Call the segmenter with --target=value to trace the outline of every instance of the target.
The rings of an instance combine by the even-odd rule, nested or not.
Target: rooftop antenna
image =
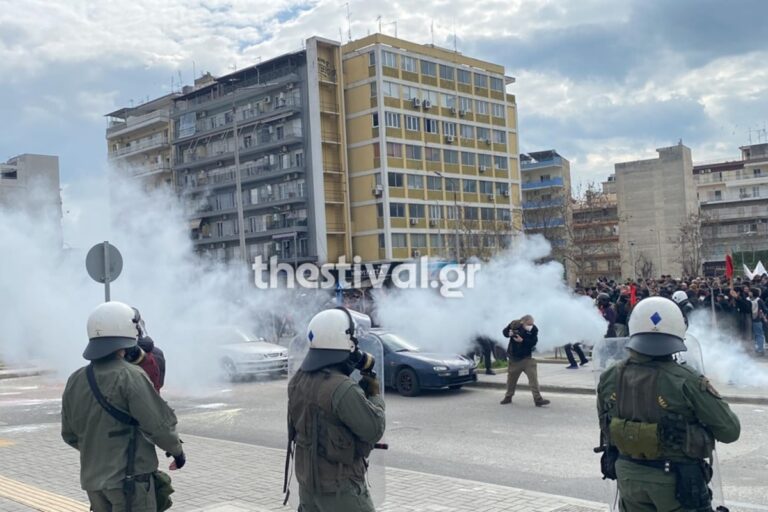
[[[340,27],[338,28],[339,32],[339,40],[343,45],[343,35],[342,28]]]
[[[196,71],[196,65],[194,60],[192,60],[193,79],[193,83],[196,78],[197,78]]]
[[[376,19],[378,23],[378,32],[381,33],[382,31],[382,16],[380,15],[378,15]]]
[[[183,83],[182,74],[180,68],[178,71],[178,80],[180,89]]]
[[[433,47],[434,45],[434,20],[431,20],[430,33],[431,31],[431,41]]]
[[[453,24],[453,34],[454,52],[457,53],[458,53],[457,46],[457,37],[455,25],[455,19],[454,17]]]
[[[348,41],[349,43],[352,39],[351,24],[351,17],[349,5],[349,2],[347,2],[346,5],[347,20],[348,26]]]

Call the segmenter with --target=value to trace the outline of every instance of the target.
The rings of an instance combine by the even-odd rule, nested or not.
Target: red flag
[[[725,264],[726,262],[726,277],[729,279],[733,279],[734,271],[733,264],[733,260],[730,254],[727,254]]]
[[[630,287],[630,303],[633,308],[637,303],[637,288],[636,284],[632,283]]]

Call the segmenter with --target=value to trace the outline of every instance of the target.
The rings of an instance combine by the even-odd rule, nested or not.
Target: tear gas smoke
[[[91,310],[103,300],[103,285],[91,280],[85,270],[85,256],[91,245],[108,240],[121,251],[124,262],[123,272],[111,286],[111,298],[138,307],[145,321],[148,333],[165,352],[168,362],[167,384],[171,387],[202,391],[219,378],[220,372],[216,346],[203,344],[194,334],[211,326],[233,325],[274,341],[273,323],[276,318],[292,317],[299,333],[318,306],[314,296],[298,304],[295,294],[282,290],[255,290],[250,286],[243,267],[238,270],[194,254],[186,216],[172,192],[162,189],[151,193],[138,190],[134,181],[112,183],[110,199],[105,181],[79,184],[87,189],[87,200],[65,218],[66,241],[76,239],[79,247],[62,251],[52,243],[58,227],[17,211],[0,211],[0,256],[2,263],[0,274],[0,326],[0,360],[21,364],[36,360],[63,377],[86,362],[80,357],[87,342],[86,321]]]
[[[381,324],[411,340],[426,350],[466,353],[475,335],[484,334],[506,346],[500,331],[512,320],[531,313],[539,329],[538,350],[543,351],[572,342],[582,341],[592,343],[606,335],[607,324],[590,298],[575,295],[562,280],[563,268],[558,262],[535,263],[550,254],[551,246],[542,236],[519,237],[511,249],[483,265],[475,280],[475,287],[463,290],[464,298],[445,299],[433,290],[396,290],[388,293],[382,291],[377,294],[377,316]]]

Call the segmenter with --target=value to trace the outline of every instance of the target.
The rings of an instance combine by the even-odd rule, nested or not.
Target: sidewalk
[[[10,368],[2,367],[0,370],[0,380],[5,379],[20,378],[25,377],[36,376],[45,373],[45,371],[37,368]]]
[[[539,359],[538,372],[541,392],[546,392],[595,395],[596,375],[590,364],[575,370],[566,370],[567,360],[554,359],[551,354],[546,354]],[[727,402],[734,403],[768,405],[768,389],[752,387],[740,387],[726,383],[714,382],[715,387]],[[474,386],[506,390],[506,368],[495,369],[498,375],[486,375],[482,370],[478,372],[478,381]],[[517,390],[529,390],[526,377],[522,375],[518,383]]]
[[[193,436],[183,436],[189,460],[187,467],[173,474],[175,490],[173,511],[204,512],[259,512],[292,510],[282,506],[283,451],[258,446]],[[59,437],[59,428],[56,424],[33,427],[7,434],[0,427],[0,456],[3,461],[0,478],[0,510],[11,512],[38,510],[44,512],[87,512],[87,500],[78,483],[79,461],[77,452],[64,444]],[[386,499],[384,505],[376,509],[380,512],[603,512],[607,507],[598,503],[495,485],[390,468],[386,472]]]

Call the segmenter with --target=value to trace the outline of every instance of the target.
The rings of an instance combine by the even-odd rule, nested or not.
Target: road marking
[[[89,507],[87,504],[26,484],[0,476],[0,497],[3,497],[41,512],[89,512]]]

